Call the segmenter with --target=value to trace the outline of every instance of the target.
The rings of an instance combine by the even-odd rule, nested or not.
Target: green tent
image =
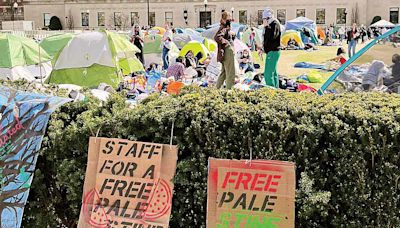
[[[161,46],[162,40],[162,36],[158,34],[154,34],[152,35],[146,35],[144,38],[144,42],[143,53],[146,54],[154,54],[161,53],[162,51]]]
[[[74,36],[74,34],[70,33],[67,33],[63,34],[57,34],[46,38],[41,41],[40,46],[52,57],[54,57],[59,51],[63,49]]]
[[[34,40],[27,38],[10,34],[0,33],[0,78],[5,79],[17,80],[22,78],[31,81],[35,80],[35,77],[48,75],[51,71],[51,67],[50,63],[47,63],[48,66],[44,67],[45,63],[50,61],[50,57]]]
[[[144,71],[143,66],[134,54],[141,51],[122,36],[116,33],[104,31],[84,32],[73,37],[62,50],[55,55],[53,62],[53,70],[47,82],[61,84],[74,84],[86,87],[96,87],[101,83],[106,83],[112,86],[116,87],[122,79],[122,75],[126,75],[130,73]]]

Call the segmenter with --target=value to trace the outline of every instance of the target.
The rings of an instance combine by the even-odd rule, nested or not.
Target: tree
[[[381,16],[375,16],[372,21],[371,24],[371,25],[381,20],[382,20]]]
[[[60,20],[57,16],[53,16],[52,18],[51,16],[49,27],[50,30],[62,30],[62,25]]]

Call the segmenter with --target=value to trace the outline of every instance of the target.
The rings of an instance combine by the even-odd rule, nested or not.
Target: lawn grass
[[[333,58],[336,56],[336,52],[339,46],[319,46],[318,50],[309,52],[301,50],[297,50],[282,51],[281,57],[278,66],[278,71],[280,75],[286,76],[290,78],[296,78],[301,75],[309,73],[313,69],[294,68],[294,64],[298,62],[306,62],[318,64],[324,64],[328,60]],[[359,65],[371,62],[376,59],[384,61],[387,65],[391,65],[391,58],[394,53],[399,53],[400,49],[394,48],[390,44],[384,45],[377,44],[369,50],[353,63]],[[324,82],[335,72],[330,72],[318,70],[322,77]],[[317,89],[319,89],[323,83],[310,83],[311,86]],[[356,52],[363,48],[366,44],[357,44]],[[347,53],[347,44],[344,44],[343,47]]]

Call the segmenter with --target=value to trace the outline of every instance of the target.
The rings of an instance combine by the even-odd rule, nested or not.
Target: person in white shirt
[[[168,22],[165,26],[165,30],[166,30],[164,34],[163,35],[162,41],[163,43],[163,49],[162,53],[163,67],[164,70],[167,70],[169,65],[168,54],[171,48],[172,36],[172,32],[169,27],[169,26]]]

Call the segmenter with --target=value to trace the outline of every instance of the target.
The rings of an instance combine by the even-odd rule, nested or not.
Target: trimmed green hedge
[[[172,124],[174,120],[174,143],[180,146],[170,227],[205,227],[207,191],[207,157],[249,159],[249,147],[253,149],[253,159],[271,159],[292,161],[296,163],[297,188],[296,203],[296,227],[400,227],[400,97],[396,95],[366,93],[319,97],[313,94],[304,94],[265,90],[253,92],[223,91],[188,87],[183,94],[177,97],[161,97],[154,95],[133,109],[129,108],[122,97],[115,95],[104,105],[92,98],[84,102],[64,105],[52,117],[43,144],[24,217],[24,227],[73,227],[78,221],[87,158],[88,138],[94,135],[163,143],[169,143]]]

